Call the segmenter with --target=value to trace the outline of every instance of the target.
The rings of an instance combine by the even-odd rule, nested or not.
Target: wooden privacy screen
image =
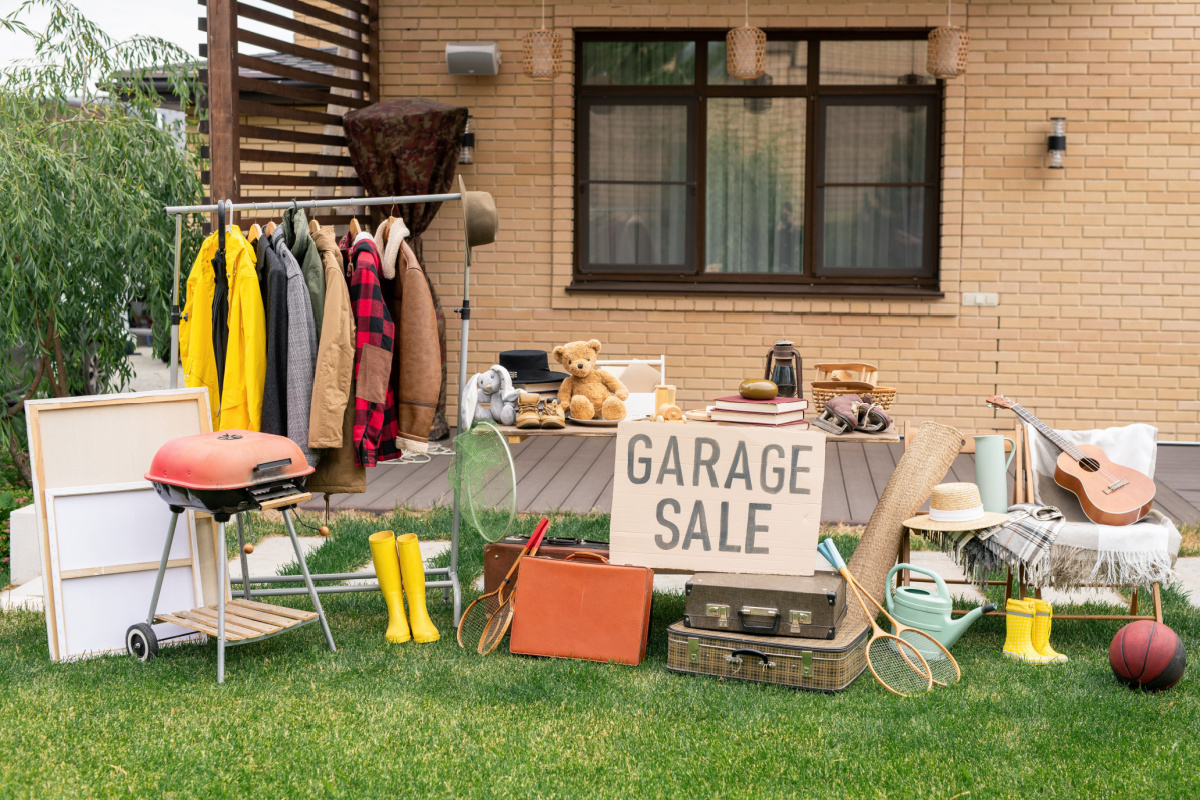
[[[211,161],[203,177],[213,198],[252,202],[318,194],[352,194],[359,183],[346,150],[341,115],[379,100],[379,58],[377,52],[378,0],[327,0],[320,5],[302,0],[264,0],[277,11],[231,0],[198,0],[207,12],[199,21],[200,29],[207,32],[207,44],[201,46],[200,56],[207,58],[208,66],[201,74],[210,118],[201,124],[201,131],[209,133],[209,145],[202,154]],[[242,27],[243,20],[277,28],[278,39]],[[336,224],[350,219],[323,214],[322,221]],[[253,55],[238,52],[239,44],[256,51]]]
[[[50,655],[55,661],[61,658],[57,638],[56,599],[50,577],[51,573],[47,499],[47,491],[143,481],[155,453],[168,439],[212,431],[206,388],[168,390],[122,395],[107,395],[31,401],[25,404],[36,516],[39,528]],[[196,549],[205,604],[217,601],[216,557],[223,557],[223,542],[219,550],[212,517],[196,515],[197,539],[204,544]]]
[[[647,422],[622,422],[617,431],[609,555],[612,563],[650,567],[657,571],[754,573],[810,576],[815,570],[821,513],[826,441],[825,433],[743,425],[675,425]]]
[[[60,661],[125,651],[125,634],[129,626],[146,619],[172,512],[147,481],[46,491],[48,560],[50,567],[47,582],[52,585],[56,626],[51,635],[56,641]],[[179,518],[158,603],[164,609],[178,611],[203,606],[195,526],[190,511]],[[176,624],[158,624],[155,631],[160,640],[192,633]]]

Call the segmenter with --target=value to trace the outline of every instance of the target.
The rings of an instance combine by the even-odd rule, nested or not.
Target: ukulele
[[[1130,525],[1142,518],[1150,511],[1156,491],[1154,481],[1136,470],[1111,462],[1101,449],[1093,445],[1074,445],[1065,440],[1018,403],[1001,395],[995,395],[985,400],[989,405],[1013,410],[1022,420],[1034,427],[1062,451],[1056,462],[1054,479],[1057,484],[1076,495],[1085,514],[1090,520],[1099,524],[1118,526]]]

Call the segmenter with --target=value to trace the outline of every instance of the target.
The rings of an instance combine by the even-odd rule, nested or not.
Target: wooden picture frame
[[[124,483],[50,490],[46,491],[48,578],[54,603],[55,635],[59,661],[125,652],[125,633],[129,626],[146,618],[172,513],[147,480]],[[189,511],[180,516],[161,590],[160,604],[171,609],[188,609],[203,605],[195,519]],[[176,637],[175,641],[195,640],[199,635],[178,625],[156,624],[159,640]]]
[[[41,549],[46,620],[50,657],[60,661],[57,631],[56,598],[50,574],[46,491],[142,481],[155,453],[166,441],[184,436],[211,432],[212,426],[208,393],[206,388],[186,388],[130,394],[117,394],[35,400],[25,403],[34,502]],[[197,539],[213,545],[196,547],[205,604],[217,601],[217,557],[223,557],[223,543],[216,542],[216,526],[210,517],[196,514]]]

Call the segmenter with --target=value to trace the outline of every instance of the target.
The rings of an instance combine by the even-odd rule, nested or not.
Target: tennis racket
[[[880,626],[859,593],[858,589],[836,549],[824,545],[833,543],[828,541],[817,547],[820,553],[835,566],[847,581],[847,585],[853,591],[869,622],[873,633],[867,648],[867,665],[878,683],[890,692],[903,697],[917,696],[928,692],[932,686],[932,677],[928,666],[921,654],[908,643],[899,637],[885,632]]]
[[[548,518],[542,518],[536,528],[500,585],[492,591],[482,595],[470,604],[461,616],[456,636],[459,646],[470,651],[478,652],[478,648],[489,620],[505,599],[503,593],[510,583],[519,566],[520,558],[529,552],[531,548],[536,548],[549,525]]]
[[[508,632],[510,628],[515,610],[515,594],[517,587],[514,579],[512,586],[500,605],[488,620],[477,647],[478,652],[482,655],[487,655],[495,650]],[[535,556],[543,538],[539,537],[538,541],[534,543],[528,554],[530,558]],[[518,565],[522,558],[518,558]]]
[[[888,612],[847,570],[843,573],[847,580],[852,581],[892,625],[893,632],[920,653],[929,668],[933,682],[940,686],[951,686],[957,683],[961,677],[960,669],[956,661],[946,648],[928,633],[901,623]],[[826,539],[826,552],[836,553],[839,560],[842,559],[831,539]]]

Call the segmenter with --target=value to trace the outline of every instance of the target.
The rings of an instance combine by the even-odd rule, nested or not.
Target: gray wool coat
[[[316,465],[318,456],[308,448],[308,434],[312,388],[315,373],[318,343],[309,292],[300,266],[286,245],[282,226],[278,226],[272,235],[269,247],[280,260],[286,280],[284,290],[287,319],[286,377],[284,387],[286,418],[285,422],[286,436],[299,445],[309,465]],[[269,290],[272,306],[277,293],[275,284],[271,284]]]

